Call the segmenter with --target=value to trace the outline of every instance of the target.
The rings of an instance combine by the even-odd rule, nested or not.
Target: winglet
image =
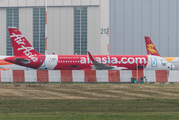
[[[95,60],[93,56],[92,56],[90,52],[88,52],[88,54],[92,62],[96,61]]]
[[[128,69],[124,67],[112,66],[106,64],[100,63],[94,59],[94,58],[89,51],[88,54],[90,58],[90,60],[91,60],[93,64],[93,68],[96,70],[117,70]]]
[[[147,55],[151,55],[160,56],[160,55],[154,45],[149,36],[145,36],[144,38],[145,38],[146,49],[147,51]]]

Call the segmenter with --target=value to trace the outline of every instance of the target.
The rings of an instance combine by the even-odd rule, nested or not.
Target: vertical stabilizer
[[[145,39],[146,48],[147,52],[147,55],[151,55],[160,56],[160,55],[154,45],[150,38],[151,37],[146,36],[144,37]]]
[[[31,58],[31,57],[36,56],[39,54],[41,54],[37,52],[27,40],[18,29],[19,28],[14,27],[10,27],[8,28],[11,40],[12,46],[14,51],[14,55],[17,56],[27,56]]]

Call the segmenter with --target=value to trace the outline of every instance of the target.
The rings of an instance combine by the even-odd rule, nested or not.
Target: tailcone
[[[14,61],[14,57],[8,57],[4,58],[4,62],[5,61],[13,63],[16,61]]]

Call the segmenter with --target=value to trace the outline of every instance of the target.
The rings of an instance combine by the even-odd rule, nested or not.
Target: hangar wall
[[[19,21],[20,25],[19,23],[19,28],[22,33],[31,44],[33,44],[33,9],[31,8],[19,8]]]
[[[73,15],[73,7],[49,7],[48,10],[48,18],[47,22],[48,26],[48,36],[47,49],[50,55],[52,50],[53,51],[57,54],[73,54],[73,46],[74,44],[73,39],[74,33],[73,20],[74,22]]]
[[[88,10],[88,16],[91,16],[89,17],[88,18],[88,42],[87,40],[88,44],[88,49],[91,53],[96,54],[100,54],[100,36],[99,32],[100,28],[100,17],[99,8],[97,7],[89,7]]]
[[[145,45],[144,36],[150,36],[151,39],[155,45],[159,53],[163,56],[179,56],[179,51],[178,44],[179,46],[178,38],[179,38],[178,34],[179,22],[178,18],[179,12],[179,1],[177,0],[121,0],[110,0],[110,54],[143,54],[143,55],[147,53],[146,50]]]
[[[6,21],[6,10],[1,8],[0,9],[0,17],[1,15],[0,19],[1,23],[0,21],[0,45],[1,43],[0,48],[0,55],[6,55],[6,23],[5,25]]]
[[[109,37],[105,34],[100,34],[100,30],[104,28],[106,29],[109,28],[109,0],[48,0],[48,16],[47,14],[48,30],[47,28],[48,34],[47,51],[49,55],[53,51],[57,54],[74,54],[74,7],[87,7],[87,44],[87,50],[94,54],[108,54],[107,46],[109,43]],[[7,9],[11,9],[18,8],[19,14],[18,12],[19,20],[19,28],[25,37],[29,40],[31,44],[34,44],[34,23],[33,19],[34,15],[34,8],[45,8],[45,0],[0,0],[0,13],[1,17],[0,30],[0,40],[1,44],[0,51],[0,55],[7,55],[6,46],[8,33],[6,24],[7,22],[6,18],[7,16]],[[41,33],[39,41],[43,38]]]

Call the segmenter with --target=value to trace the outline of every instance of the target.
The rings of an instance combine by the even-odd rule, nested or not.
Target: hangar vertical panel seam
[[[60,45],[61,41],[61,36],[60,38],[61,34],[61,23],[60,25],[61,21],[61,18],[60,20],[61,16],[61,8],[59,6],[59,31],[57,32],[59,32],[58,36],[59,40],[59,46],[60,46],[59,50],[59,54],[61,54],[61,43]]]
[[[72,39],[71,43],[72,41],[72,49],[70,50],[72,53],[73,55],[74,53],[74,7],[72,7],[71,11],[72,13],[72,17],[73,15],[72,20],[73,18],[72,23],[72,27],[71,25],[72,29],[72,35],[73,37],[71,37]]]
[[[124,36],[125,32],[125,26],[124,28],[125,24],[125,11],[124,7],[125,3],[124,5],[124,0],[123,0],[123,54],[126,54],[124,52],[125,52],[124,48],[125,42],[125,34]]]
[[[94,7],[94,26],[96,26],[95,22],[96,16],[95,12],[96,10]],[[94,44],[95,42],[95,33],[96,29],[94,29]],[[96,45],[95,43],[94,52],[96,55]]]
[[[110,24],[112,24],[113,23],[114,24],[114,21],[113,22],[111,18],[112,18],[112,15],[111,15],[113,11],[112,11],[112,2],[110,2]],[[112,52],[113,51],[114,54],[114,46],[113,47],[111,47],[111,52],[110,52],[110,55]],[[114,44],[113,45],[111,41],[112,41],[112,36],[110,36],[110,43],[111,43],[111,46],[114,45]],[[111,31],[109,31],[111,35],[112,35],[112,32]],[[113,31],[114,31],[114,28],[113,28]],[[114,40],[113,40],[113,43],[114,43]],[[111,25],[112,26],[112,25]],[[111,29],[112,30],[112,29]],[[114,36],[113,37],[114,37]]]
[[[39,46],[38,50],[40,53],[40,37],[41,35],[40,30],[41,32],[40,25],[40,8],[37,9],[39,9],[38,13],[39,11],[39,17],[38,15],[39,19],[39,36],[38,41],[39,43],[38,42]]]
[[[26,12],[26,16],[25,14],[26,18],[25,16],[27,22],[27,7],[25,10]],[[25,30],[27,34],[27,28],[28,26],[27,25],[29,24],[26,24]]]
[[[176,27],[177,25],[176,30],[176,56],[178,56],[178,46],[177,48],[178,42],[178,15],[177,17],[178,13],[178,0],[176,0]]]
[[[160,0],[159,1],[159,46],[158,44],[159,48],[159,54],[160,52],[160,37],[161,39],[160,34],[161,36],[160,27]]]
[[[150,1],[150,38],[151,36],[151,28],[152,30],[151,23],[151,19],[152,21],[151,16],[152,16],[151,13],[151,7],[152,3],[151,0]]]
[[[108,22],[109,26],[109,49],[108,53],[111,54],[111,41],[110,43],[111,39],[111,21],[110,23],[111,19],[111,2],[109,0],[109,7],[108,5],[109,9],[109,22],[108,20],[109,24]]]
[[[56,8],[52,8],[53,10],[53,18],[54,22],[52,23],[53,25],[53,29],[52,27],[53,32],[52,37],[53,35],[53,39],[51,40],[53,40],[52,45],[53,43],[53,49],[52,47],[53,51],[55,51],[54,48],[55,50],[54,45],[54,37],[55,33],[53,33],[57,31],[54,31],[54,27],[55,29],[54,25],[55,21],[54,16],[54,9]],[[47,17],[48,19],[48,14]],[[48,20],[47,23],[48,25]],[[48,37],[48,32],[47,35]],[[47,40],[48,40],[48,39],[47,38]],[[48,42],[47,41],[47,43],[48,43]],[[48,48],[47,49],[48,51]]]
[[[133,39],[134,41],[133,36],[134,38],[133,31],[133,26],[134,22],[133,19],[134,21],[133,16],[134,12],[133,11],[134,11],[133,7],[134,9],[133,5],[134,7],[133,1],[134,0],[132,0],[132,55],[133,53],[134,49],[133,51],[134,47],[134,46],[133,42],[134,43]]]
[[[108,17],[109,21],[109,29],[110,29],[110,19],[111,15],[110,17],[111,9],[110,10],[111,6],[111,2],[109,0],[109,7],[108,5],[109,9],[109,19]],[[110,35],[109,38],[109,49],[108,53],[109,55],[111,50],[110,43]],[[109,34],[111,34],[110,31],[110,30],[109,30]]]
[[[67,8],[65,9],[66,17],[65,15],[66,19],[65,23],[66,29],[65,27],[66,31],[65,35],[66,41],[65,42],[67,50],[66,48],[66,54],[68,54],[67,51],[68,47],[67,49],[67,40],[68,42],[67,35],[67,28],[68,30],[67,25]]]
[[[143,19],[142,14],[143,11],[142,2],[143,4],[142,0],[141,1],[141,42],[142,44],[143,35],[143,31],[142,33],[143,29],[143,25],[142,27],[143,24],[142,17]],[[141,48],[141,55],[142,53],[142,46]]]
[[[114,25],[115,25],[115,19],[114,18],[116,18],[113,16],[114,18],[113,18],[113,21],[110,23],[113,24],[113,40],[112,41],[113,41],[113,44],[111,43],[113,45],[113,54],[115,54],[115,46],[114,43],[116,42],[114,38],[115,38],[115,28]],[[111,5],[111,14],[113,14],[114,16],[115,12],[114,11],[115,10],[115,6],[113,6],[115,2],[115,0],[113,0],[112,5]],[[113,6],[113,7],[112,6]],[[113,7],[114,7],[114,8]],[[111,16],[112,17],[112,16]],[[112,34],[112,33],[111,34]]]
[[[169,55],[169,28],[170,30],[169,23],[169,3],[170,5],[169,0],[168,1],[168,57]]]
[[[81,28],[82,24],[81,19],[82,14],[81,11],[82,8],[80,8],[80,56],[81,54],[81,38],[82,40],[81,33]],[[94,32],[95,32],[95,31],[94,30]]]
[[[115,8],[116,10],[115,6],[116,8],[115,3],[117,1],[114,0],[113,4],[114,6],[114,10],[113,8],[114,11],[113,12],[114,18],[113,17],[114,22],[113,20],[114,26],[114,36],[113,37],[114,41],[113,39],[114,43],[116,43],[115,34],[116,34],[115,29],[116,20],[115,19],[116,19],[115,16]],[[116,54],[115,44],[112,45],[114,45],[113,50],[114,48],[114,54]]]
[[[111,25],[111,1],[109,1],[109,29],[112,27],[110,27]],[[111,30],[109,30],[109,50],[109,54],[111,54],[111,46],[110,48],[111,44]]]
[[[101,0],[99,0],[99,6],[100,4],[99,11],[99,17],[100,15],[99,20],[99,27],[100,25],[99,30],[101,27]],[[100,47],[99,50],[99,54],[103,53],[102,52],[101,47],[101,33],[99,36],[100,41],[99,46]]]

